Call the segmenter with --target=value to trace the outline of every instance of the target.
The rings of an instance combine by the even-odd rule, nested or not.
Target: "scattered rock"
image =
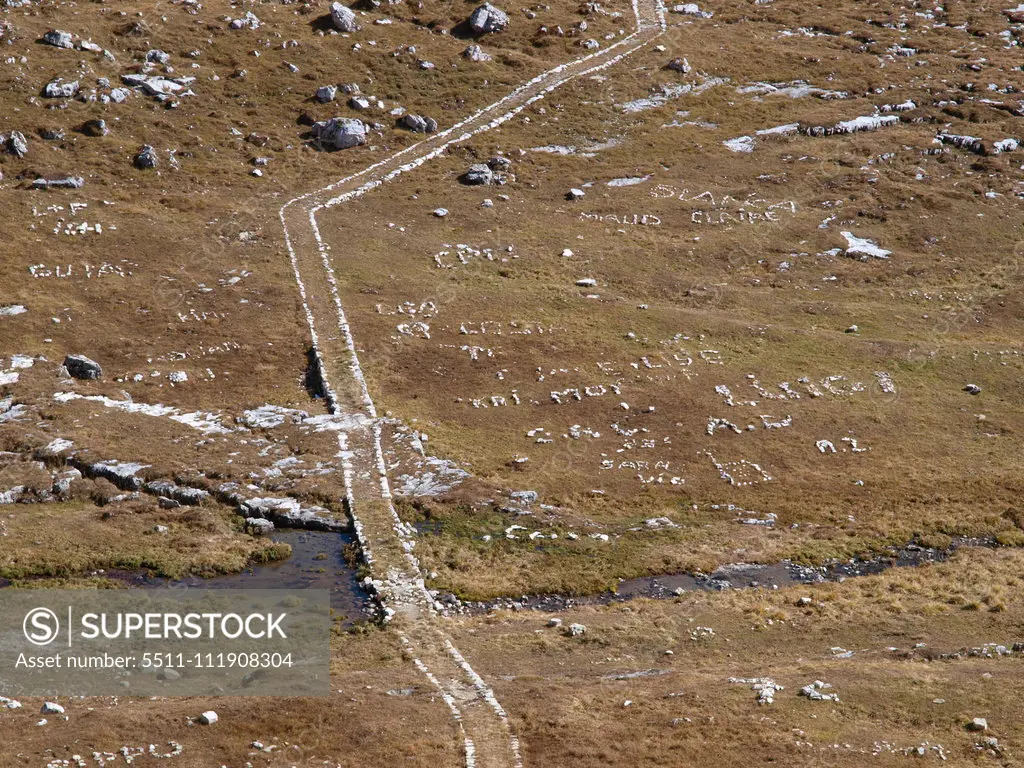
[[[41,41],[46,44],[61,48],[70,49],[74,47],[73,37],[71,33],[65,31],[55,30],[50,30],[42,36]]]
[[[265,519],[249,517],[245,521],[246,530],[253,535],[267,535],[271,533],[275,530],[275,526],[273,522]]]
[[[102,375],[102,370],[100,365],[89,358],[82,355],[69,355],[65,357],[63,364],[67,370],[69,375],[77,379],[90,380],[99,379]]]
[[[485,3],[472,12],[469,21],[470,27],[478,34],[484,34],[500,32],[507,28],[509,24],[509,18],[506,13],[489,3]]]
[[[152,63],[167,64],[170,59],[170,55],[164,51],[159,49],[152,49],[146,52],[146,61]]]
[[[858,333],[859,331],[859,327],[855,324],[848,327],[843,331],[846,333]]]
[[[242,17],[231,21],[229,27],[234,30],[247,29],[253,30],[261,28],[262,23],[258,17],[253,12],[249,11]]]
[[[586,633],[587,629],[584,624],[572,623],[566,630],[566,634],[571,637],[583,637]]]
[[[337,87],[333,85],[326,85],[318,88],[313,98],[320,103],[327,103],[335,100],[337,93]]]
[[[571,188],[566,195],[567,200],[578,200],[584,197],[586,193],[584,190],[577,188]]]
[[[219,718],[216,712],[211,710],[212,711],[206,711],[199,715],[198,720],[199,723],[205,725],[211,725],[218,722]]]
[[[685,57],[681,58],[673,58],[666,66],[666,68],[683,74],[689,74],[692,69],[687,59]]]
[[[332,22],[336,29],[343,32],[351,33],[359,30],[360,26],[357,22],[355,13],[349,8],[338,2],[333,2],[330,7],[330,11]]]
[[[80,129],[83,134],[92,137],[101,137],[106,135],[110,132],[104,119],[94,119],[86,122],[82,125]]]
[[[435,217],[442,218],[448,216],[449,212],[446,208],[437,208],[432,212]]]
[[[575,284],[580,287],[597,287],[597,280],[593,278],[582,278],[575,281]]]
[[[398,120],[398,126],[417,133],[432,133],[437,130],[438,125],[434,119],[410,113],[403,116]]]
[[[986,718],[975,718],[966,724],[966,729],[973,732],[986,732],[988,729],[988,724]]]
[[[43,95],[48,98],[72,98],[77,94],[80,88],[78,81],[64,82],[62,78],[57,78],[46,85],[43,90]]]
[[[818,701],[839,701],[839,696],[835,693],[827,693],[826,691],[832,688],[831,684],[817,680],[801,688],[800,695]]]
[[[981,389],[978,385],[972,384],[967,384],[963,389],[963,391],[969,393],[967,394],[976,395],[980,394]]]
[[[144,145],[135,156],[133,161],[135,166],[140,169],[151,169],[156,168],[158,161],[157,154],[154,148],[149,145]]]
[[[18,157],[23,157],[28,151],[28,147],[27,140],[21,132],[13,131],[7,139],[6,146],[8,152]]]
[[[41,713],[46,714],[65,714],[65,708],[57,703],[51,702],[45,702],[41,709]]]
[[[479,45],[471,44],[463,51],[463,57],[471,61],[481,63],[491,61],[493,57],[485,52]]]
[[[367,126],[360,119],[337,117],[328,120],[315,123],[311,130],[313,136],[324,150],[339,150],[365,144],[367,140],[366,134]]]
[[[552,617],[547,621],[547,626],[551,628],[558,628],[562,626],[563,622],[561,618],[556,617]]]
[[[862,261],[866,261],[870,258],[888,259],[891,251],[883,249],[874,242],[868,239],[855,236],[850,232],[844,231],[840,234],[846,239],[848,244],[845,252],[847,256],[858,258]]]
[[[671,7],[671,12],[701,18],[709,18],[713,16],[713,12],[707,12],[701,11],[698,5],[694,3],[688,3],[684,4],[678,4]]]

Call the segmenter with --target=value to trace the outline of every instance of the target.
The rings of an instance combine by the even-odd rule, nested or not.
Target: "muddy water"
[[[353,536],[347,533],[314,531],[291,529],[277,529],[269,536],[273,541],[290,544],[293,553],[285,560],[248,566],[243,572],[204,578],[196,576],[173,580],[149,575],[140,571],[106,570],[101,575],[109,579],[137,588],[252,589],[326,589],[330,591],[331,606],[337,616],[342,618],[342,626],[349,626],[360,620],[372,619],[375,604],[359,584],[355,571],[344,558],[343,549],[353,541]],[[0,579],[0,588],[10,586],[9,580]]]
[[[805,567],[788,561],[767,565],[739,563],[723,566],[710,574],[686,573],[644,577],[620,581],[615,591],[592,595],[575,596],[561,595],[538,595],[460,603],[452,595],[439,595],[438,600],[453,612],[482,613],[497,609],[556,611],[579,605],[607,604],[638,598],[668,599],[690,591],[709,591],[751,588],[777,589],[789,586],[842,581],[848,578],[879,573],[894,567],[913,567],[944,560],[962,546],[993,546],[991,541],[975,539],[959,539],[947,550],[938,550],[910,545],[872,559],[856,559],[842,562],[834,561],[821,566]]]
[[[163,581],[165,586],[219,589],[328,589],[331,595],[331,605],[337,615],[345,617],[345,624],[370,617],[373,603],[358,582],[355,570],[345,561],[343,549],[354,540],[348,533],[277,529],[269,536],[273,541],[290,544],[293,553],[287,559],[270,563],[252,565],[241,572],[208,578],[192,577],[172,582]]]

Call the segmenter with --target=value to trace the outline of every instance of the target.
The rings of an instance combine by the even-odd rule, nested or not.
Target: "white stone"
[[[469,20],[470,27],[478,34],[492,33],[499,32],[507,28],[509,24],[509,18],[506,13],[489,3],[486,3],[474,10]]]
[[[357,22],[355,13],[349,8],[338,2],[333,2],[330,7],[331,18],[335,28],[341,31],[350,33],[356,31],[360,28]]]

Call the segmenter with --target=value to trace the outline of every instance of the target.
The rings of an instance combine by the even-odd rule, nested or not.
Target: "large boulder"
[[[41,39],[43,43],[57,47],[69,49],[74,47],[73,37],[71,33],[59,30],[50,30],[43,35]]]
[[[367,126],[360,119],[338,117],[315,123],[311,129],[313,138],[317,140],[322,148],[329,150],[338,150],[365,144],[367,140],[366,134]]]
[[[6,142],[7,151],[12,154],[18,157],[23,157],[28,151],[28,146],[26,138],[21,132],[13,131],[10,135]]]
[[[357,31],[360,28],[357,22],[355,13],[349,8],[338,2],[333,2],[330,7],[330,12],[333,25],[340,31],[349,33]]]
[[[102,376],[102,370],[100,365],[86,356],[80,355],[67,355],[63,363],[64,367],[72,377],[80,379],[96,379]]]
[[[489,3],[485,3],[473,12],[469,20],[470,27],[478,34],[483,34],[499,32],[507,28],[509,24],[509,18],[506,13]]]
[[[140,169],[151,169],[157,167],[158,158],[155,149],[149,145],[144,145],[136,155],[133,162],[136,167]]]
[[[488,165],[484,164],[474,164],[465,172],[461,178],[462,183],[469,185],[491,185],[494,181],[494,173]]]

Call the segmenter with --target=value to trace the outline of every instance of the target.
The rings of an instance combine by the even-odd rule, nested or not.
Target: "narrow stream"
[[[292,545],[292,554],[284,560],[250,565],[242,572],[217,576],[209,578],[191,577],[175,581],[160,580],[161,585],[207,589],[325,589],[330,591],[331,606],[337,615],[344,616],[343,627],[372,616],[374,603],[360,585],[355,571],[344,558],[344,548],[355,540],[350,533],[278,528],[269,536],[273,541]]]

